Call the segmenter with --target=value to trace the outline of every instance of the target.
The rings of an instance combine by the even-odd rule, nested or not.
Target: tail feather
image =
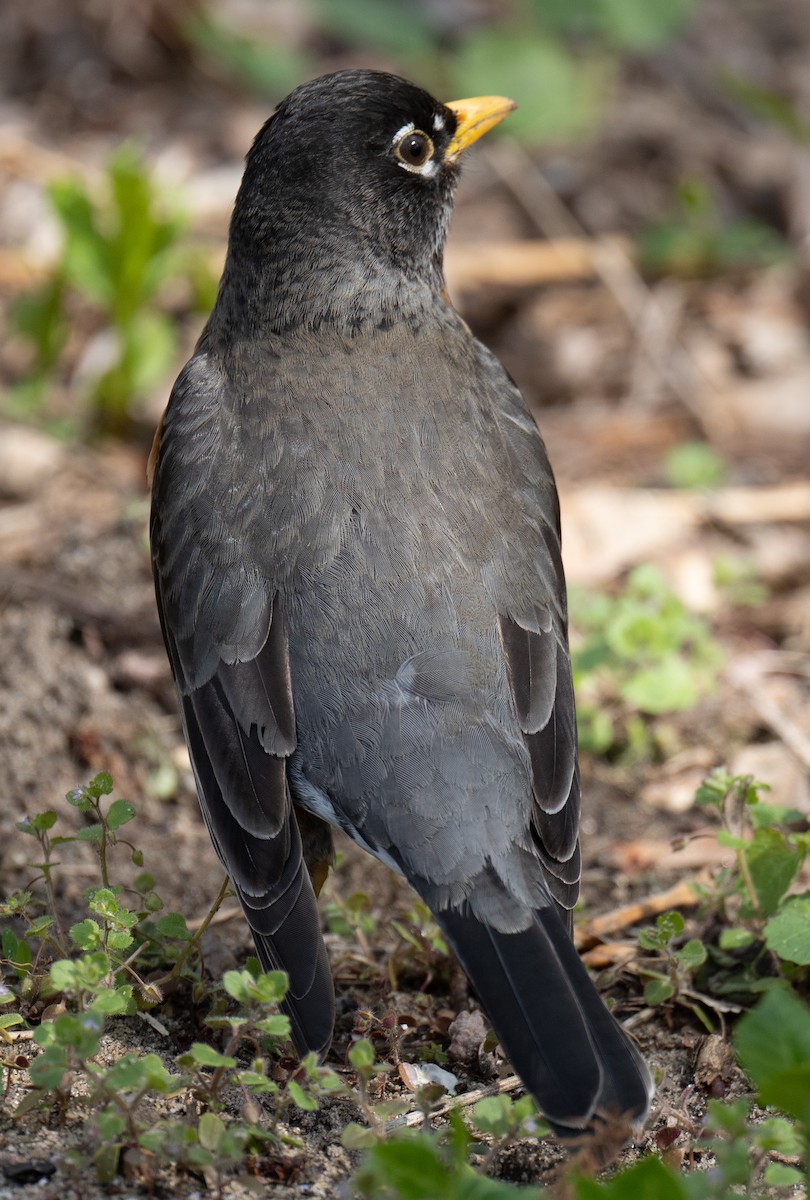
[[[290,1017],[292,1039],[300,1055],[312,1050],[323,1056],[331,1043],[334,1019],[334,988],[327,954],[322,938],[316,897],[304,860],[300,832],[287,790],[285,761],[268,755],[261,746],[255,726],[247,736],[231,719],[224,692],[215,679],[182,700],[186,735],[202,810],[215,849],[231,878],[252,932],[262,969],[286,971],[290,986],[280,1009]],[[247,829],[246,802],[250,796],[261,796],[268,808],[259,808],[255,829]]]
[[[290,1019],[292,1040],[300,1056],[314,1050],[319,1057],[325,1056],[332,1042],[335,1009],[330,967],[327,952],[322,938],[313,939],[308,908],[298,908],[281,929],[268,936],[251,927],[258,957],[263,970],[281,970],[286,972],[290,981],[289,991],[280,1008]],[[301,955],[303,946],[314,947],[314,961],[306,965],[314,983],[305,987],[296,984],[301,964]],[[310,886],[307,878],[304,882],[305,888]],[[248,921],[251,914],[245,906]]]
[[[506,934],[485,924],[466,911],[446,910],[435,914],[475,988],[510,1061],[557,1133],[571,1136],[589,1128],[596,1116],[639,1122],[647,1112],[653,1090],[648,1068],[636,1047],[602,1002],[554,907],[536,910],[528,929]]]

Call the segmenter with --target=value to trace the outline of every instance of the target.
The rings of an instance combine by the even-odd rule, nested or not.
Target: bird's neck
[[[429,258],[414,262],[403,261],[389,248],[349,237],[346,230],[300,228],[285,231],[283,239],[272,235],[248,239],[232,236],[216,306],[209,326],[211,334],[228,339],[232,330],[255,336],[289,334],[300,328],[308,331],[331,330],[346,337],[398,323],[418,320],[444,288],[441,245]]]

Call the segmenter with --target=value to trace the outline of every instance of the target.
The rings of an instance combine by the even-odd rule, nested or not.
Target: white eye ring
[[[399,130],[392,140],[392,144],[398,165],[411,173],[427,176],[432,176],[436,172],[435,151],[431,138],[421,130],[417,130],[414,124],[410,123]]]

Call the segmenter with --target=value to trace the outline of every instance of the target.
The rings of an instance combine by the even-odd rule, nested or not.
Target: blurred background
[[[493,92],[513,96],[520,108],[468,156],[447,253],[448,286],[460,311],[516,378],[539,420],[561,488],[585,786],[585,906],[598,912],[716,868],[734,854],[703,835],[718,819],[693,803],[700,780],[715,766],[761,778],[788,814],[810,808],[810,0],[107,0],[3,0],[0,10],[0,873],[5,891],[25,883],[32,848],[14,821],[55,805],[67,789],[106,769],[143,818],[136,837],[167,901],[192,917],[215,895],[221,877],[199,816],[154,606],[147,541],[146,461],[153,429],[213,301],[244,154],[274,105],[297,83],[328,70],[367,65],[404,73],[444,100]],[[333,950],[346,930],[334,916],[339,896],[355,897],[353,913],[383,913],[373,936],[394,939],[386,916],[405,901],[391,876],[346,852],[327,906]],[[691,1080],[687,1034],[662,1021],[647,1025],[645,1049],[663,1060],[676,1089]],[[77,903],[88,875],[79,844],[64,848],[66,901]],[[348,977],[345,955],[338,988],[355,987],[354,1002],[377,1011],[385,985]],[[243,924],[233,921],[227,953],[245,952]]]
[[[720,411],[711,393],[734,377],[751,384],[801,356],[806,326],[806,240],[810,224],[810,3],[806,0],[455,0],[139,0],[5,0],[0,15],[0,284],[6,335],[0,356],[3,413],[69,436],[146,433],[211,304],[243,155],[273,105],[298,82],[328,70],[363,65],[403,72],[442,98],[501,92],[515,97],[520,108],[469,163],[447,270],[457,301],[506,362],[535,406],[608,400],[625,415],[642,407],[666,446],[665,418],[684,417],[681,433],[702,433],[722,457],[740,449],[739,437],[779,434],[777,407],[793,413],[793,433],[808,432],[806,393],[781,380],[780,404],[759,404],[760,388],[748,386]],[[762,460],[748,475],[779,469]],[[794,439],[792,462],[803,461]]]

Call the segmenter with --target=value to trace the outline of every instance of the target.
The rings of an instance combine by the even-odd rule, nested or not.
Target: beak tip
[[[516,101],[502,96],[483,96],[447,103],[446,105],[454,114],[457,123],[455,133],[448,148],[447,158],[454,161],[483,135],[504,119],[517,108]]]

